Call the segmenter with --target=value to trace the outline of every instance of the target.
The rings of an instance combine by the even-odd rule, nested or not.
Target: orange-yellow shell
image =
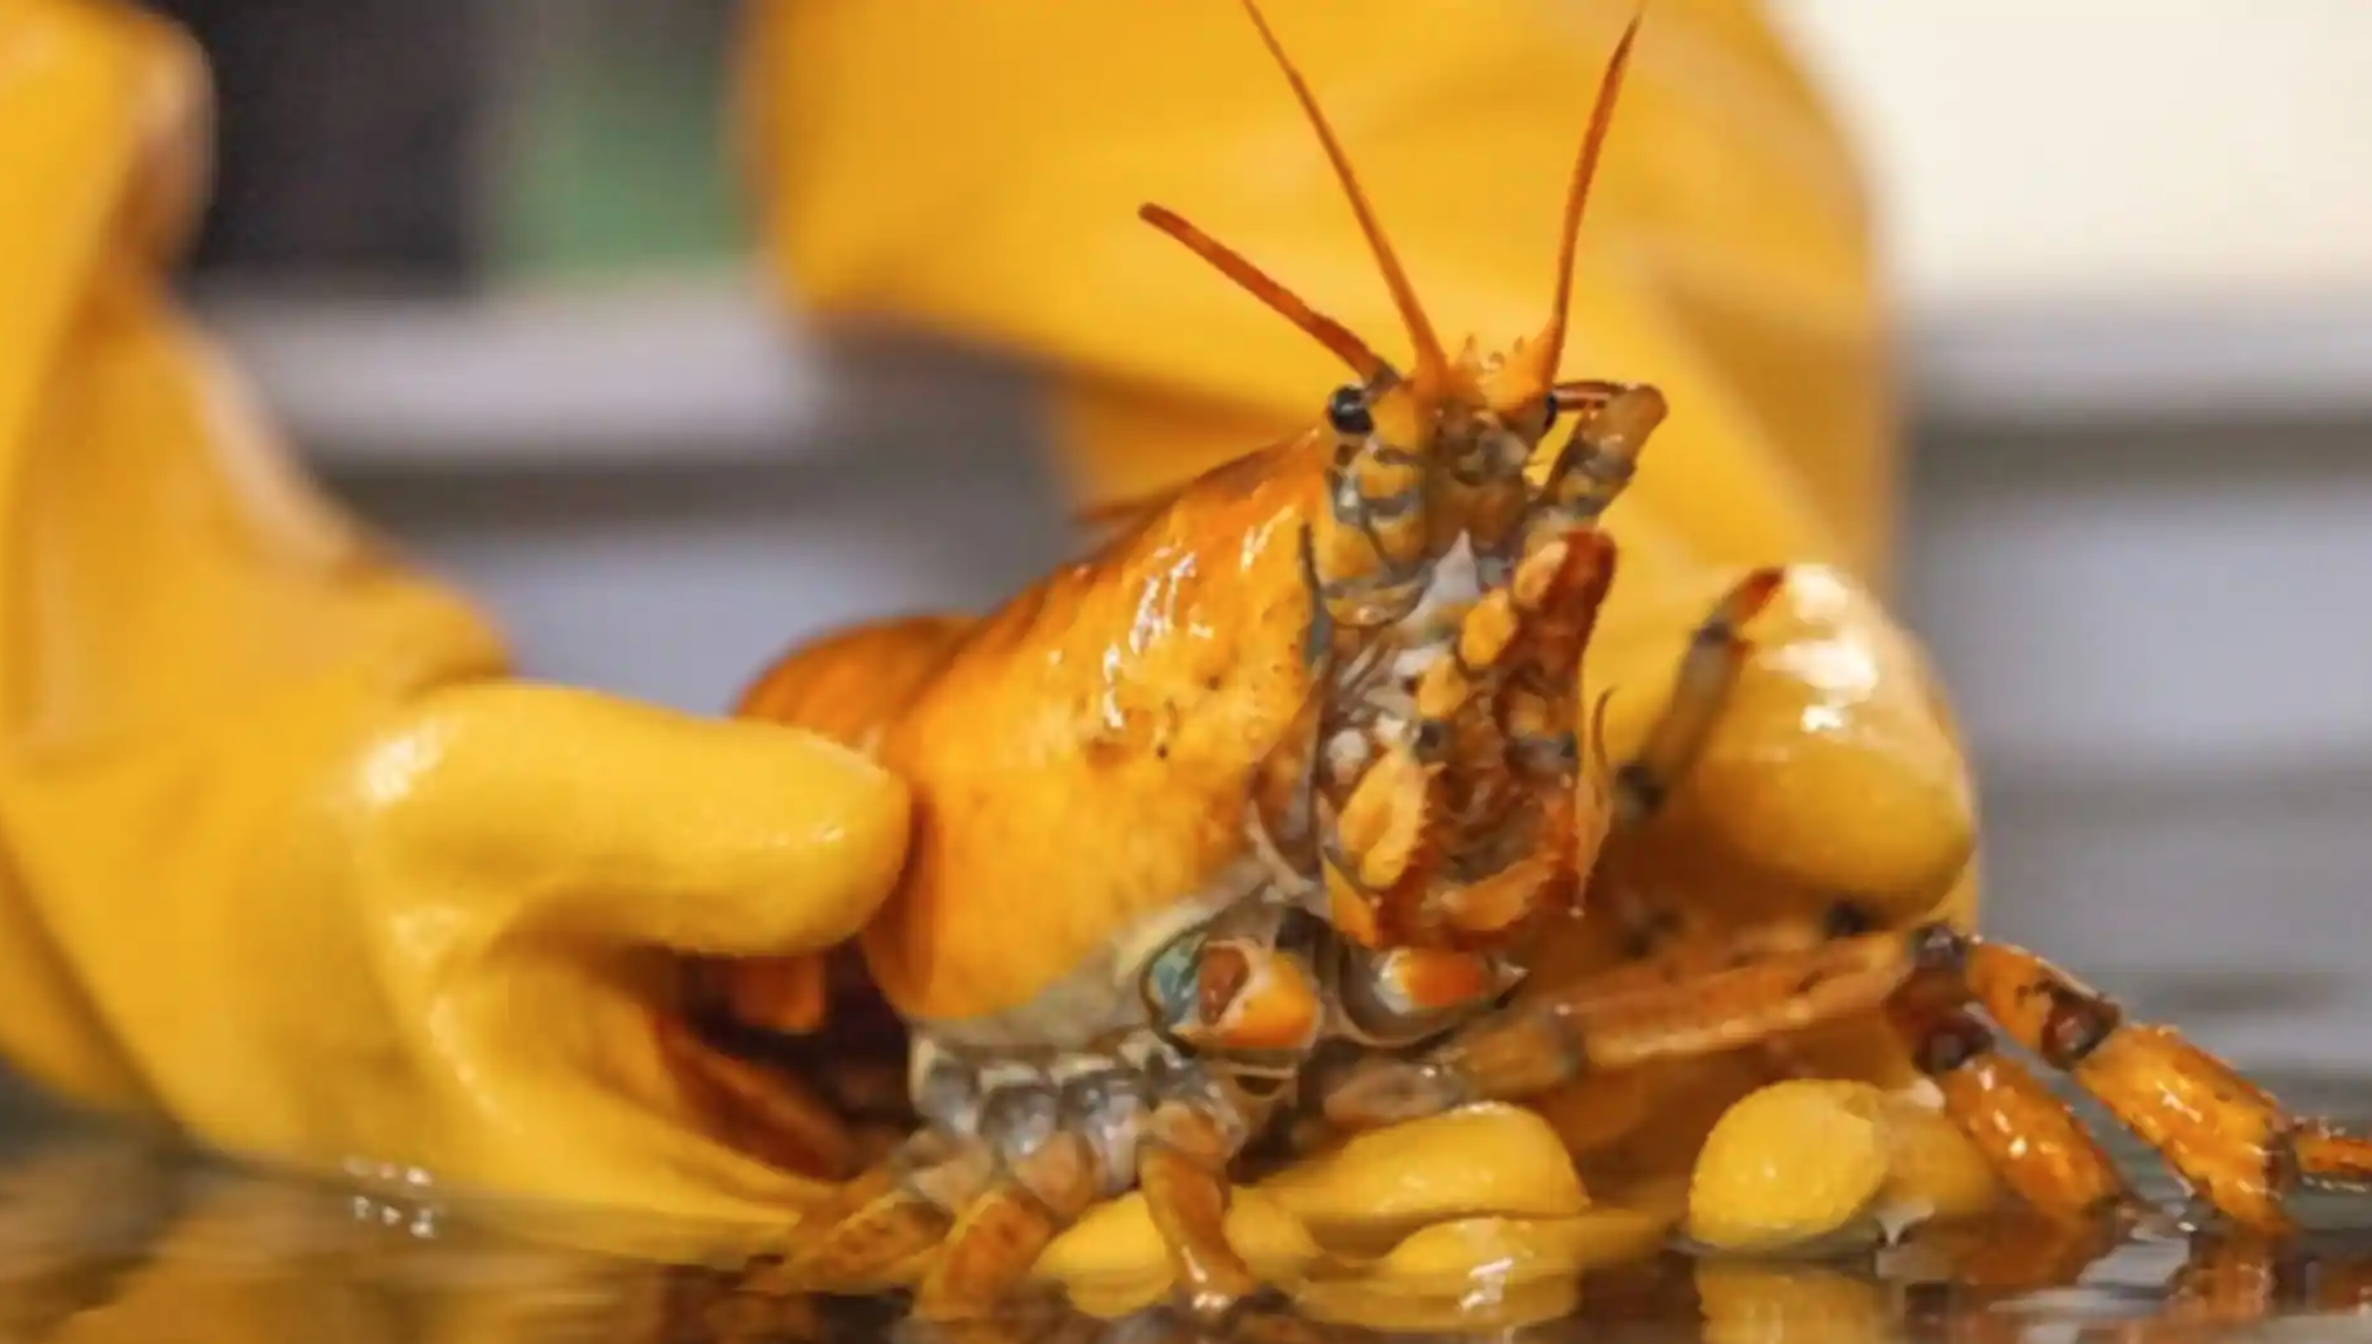
[[[786,654],[744,694],[741,713],[822,731],[871,753],[910,783],[917,807],[908,863],[896,891],[860,939],[873,977],[892,1006],[909,1019],[973,1019],[1020,1006],[1082,965],[1135,924],[1194,895],[1243,854],[1247,797],[1258,767],[1292,730],[1313,689],[1305,653],[1314,606],[1303,575],[1303,527],[1322,502],[1323,439],[1312,434],[1204,475],[1086,559],[1058,570],[979,620],[927,617],[860,628]]]

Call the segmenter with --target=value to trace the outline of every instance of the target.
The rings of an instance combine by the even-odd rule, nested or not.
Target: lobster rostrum
[[[1560,377],[1577,236],[1639,21],[1615,45],[1570,179],[1546,323],[1503,351],[1445,350],[1315,98],[1252,0],[1244,7],[1309,120],[1401,316],[1413,354],[1405,370],[1172,211],[1147,205],[1142,214],[1349,366],[1314,427],[1128,509],[1103,545],[977,620],[934,616],[865,627],[789,653],[750,687],[739,712],[837,735],[910,781],[918,803],[909,861],[895,894],[858,937],[867,978],[905,1026],[917,1132],[805,1213],[774,1279],[787,1287],[844,1292],[916,1280],[918,1310],[947,1315],[997,1304],[1060,1232],[1098,1202],[1139,1189],[1193,1306],[1222,1312],[1263,1289],[1224,1235],[1231,1170],[1288,1114],[1355,1129],[1540,1094],[1591,1073],[1730,1051],[1851,1015],[1888,1015],[2007,1184],[2041,1208],[2087,1217],[2126,1199],[2109,1159],[1962,1006],[1974,1001],[2022,1043],[2093,1090],[2228,1212],[2269,1227],[2292,1181],[2372,1174],[2372,1145],[2288,1119],[2270,1099],[2173,1035],[2139,1026],[2035,956],[1934,923],[1892,929],[1842,917],[1814,936],[1745,936],[1517,992],[1555,925],[1574,919],[1606,838],[1649,817],[1704,743],[1748,652],[1743,629],[1780,589],[1782,570],[1751,571],[1703,618],[1637,754],[1610,764],[1581,665],[1618,556],[1602,523],[1667,409],[1653,386]],[[694,985],[736,1021],[792,1033],[815,1031],[825,1011],[823,962],[705,963]],[[790,1103],[776,1107],[810,1152],[835,1149],[830,1118]],[[687,1048],[684,1061],[733,1091],[757,1087],[719,1052]]]

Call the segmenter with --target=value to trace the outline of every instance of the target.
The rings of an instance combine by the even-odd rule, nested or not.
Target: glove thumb
[[[498,921],[512,929],[726,956],[789,954],[828,946],[852,936],[885,897],[902,864],[909,819],[909,794],[896,779],[858,754],[806,731],[751,721],[701,718],[586,691],[518,682],[491,682],[445,689],[424,699],[398,731],[380,737],[357,776],[402,860],[454,878],[468,900],[510,903]]]

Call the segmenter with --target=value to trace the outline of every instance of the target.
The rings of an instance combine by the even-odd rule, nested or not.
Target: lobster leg
[[[1965,1009],[1949,1003],[1923,1003],[1924,996],[1911,990],[1890,1006],[1890,1016],[1920,1070],[1936,1083],[1946,1111],[2009,1188],[2037,1212],[2061,1220],[2087,1220],[2131,1205],[2132,1196],[2123,1174],[2077,1118],[2032,1072],[1999,1051],[1992,1032]]]
[[[954,1222],[915,1296],[916,1314],[926,1319],[949,1319],[988,1312],[1002,1304],[1034,1266],[1047,1245],[1090,1207],[1100,1192],[1100,1159],[1086,1136],[1076,1130],[1057,1129],[1034,1147],[1007,1161],[988,1189],[970,1202]]]
[[[1434,898],[1457,946],[1505,946],[1533,927],[1561,892],[1568,904],[1577,896],[1612,821],[1604,764],[1602,723],[1592,719],[1588,748],[1582,743],[1581,663],[1618,566],[1613,539],[1588,525],[1552,540],[1524,557],[1507,591],[1518,621],[1503,673],[1486,707],[1503,759],[1495,776],[1525,797],[1527,806],[1506,810],[1499,828],[1468,837],[1470,851],[1508,855],[1495,869],[1443,884]],[[1497,803],[1487,797],[1467,812],[1489,815]],[[1487,769],[1470,776],[1495,778]]]
[[[1322,876],[1328,921],[1356,942],[1372,948],[1411,938],[1409,914],[1437,853],[1442,809],[1439,762],[1425,759],[1426,743],[1421,736],[1416,747],[1389,745],[1359,776],[1343,806],[1329,817],[1321,837]]]
[[[1616,572],[1618,554],[1609,535],[1585,526],[1548,542],[1524,557],[1503,597],[1510,609],[1509,630],[1495,656],[1504,668],[1485,703],[1508,761],[1536,793],[1568,801],[1580,768],[1582,751],[1578,736],[1581,661]]]
[[[1425,1117],[1478,1101],[1519,1099],[1539,1094],[1589,1072],[1727,1051],[1885,1005],[1896,991],[1957,947],[1955,934],[1938,926],[1914,930],[1842,936],[1803,949],[1749,954],[1724,969],[1675,975],[1659,961],[1633,964],[1576,981],[1472,1024],[1414,1058],[1366,1057],[1324,1085],[1324,1112],[1335,1124],[1361,1128]]]
[[[1552,393],[1559,410],[1579,417],[1565,445],[1551,464],[1535,502],[1525,547],[1529,551],[1540,534],[1559,535],[1594,524],[1621,494],[1635,474],[1640,450],[1669,413],[1664,396],[1653,386],[1596,381],[1560,383]]]
[[[917,1138],[899,1163],[851,1183],[833,1208],[819,1212],[822,1233],[782,1269],[778,1277],[801,1287],[829,1291],[876,1287],[895,1270],[922,1263],[914,1299],[916,1316],[940,1322],[982,1318],[1007,1305],[1052,1242],[1098,1202],[1137,1183],[1195,1310],[1220,1313],[1253,1294],[1257,1281],[1225,1240],[1226,1170],[1267,1104],[1173,1053],[1082,1055],[1046,1067],[935,1061],[921,1069],[920,1090],[938,1094],[926,1105],[950,1139]],[[1181,980],[1188,1004],[1210,1008],[1243,1039],[1247,1057],[1263,1055],[1264,1031]],[[1223,977],[1240,997],[1257,990],[1256,976]],[[1243,950],[1221,939],[1214,960],[1228,962]]]
[[[2125,1021],[2121,1008],[2029,950],[1956,934],[1960,952],[1950,973],[1962,991],[2014,1040],[2097,1098],[2121,1123],[2157,1150],[2188,1184],[2229,1219],[2256,1232],[2279,1236],[2295,1229],[2284,1202],[2301,1182],[2348,1186],[2372,1185],[2372,1140],[2343,1133],[2321,1121],[2293,1119],[2272,1096],[2226,1064],[2166,1027]]]
[[[1442,944],[1453,914],[1470,935],[1497,935],[1538,906],[1538,897],[1570,868],[1565,833],[1539,805],[1506,807],[1512,754],[1535,776],[1569,775],[1576,764],[1570,696],[1581,649],[1612,574],[1612,544],[1593,523],[1628,478],[1631,463],[1666,411],[1652,387],[1575,383],[1558,403],[1582,416],[1543,487],[1527,502],[1511,574],[1499,523],[1468,539],[1483,592],[1463,611],[1412,686],[1337,688],[1361,703],[1346,716],[1359,721],[1381,711],[1406,723],[1407,737],[1368,738],[1362,758],[1333,768],[1343,777],[1336,816],[1313,818],[1323,836],[1321,881],[1331,922],[1362,944]],[[1368,633],[1414,614],[1465,524],[1489,521],[1468,515],[1503,485],[1523,493],[1520,461],[1473,462],[1474,482],[1430,478],[1424,459],[1394,449],[1372,434],[1346,436],[1328,479],[1328,506],[1309,531],[1310,579],[1324,613],[1313,641],[1329,658],[1369,652]],[[1452,909],[1429,897],[1445,888],[1440,860],[1452,850],[1524,851],[1482,875],[1446,875],[1467,899]],[[1501,697],[1511,650],[1526,643],[1534,713],[1510,717]],[[1476,819],[1509,817],[1542,823],[1511,843],[1453,844]],[[1444,775],[1468,782],[1464,796],[1449,796]]]
[[[692,1092],[728,1140],[787,1169],[831,1180],[845,1176],[859,1165],[858,1137],[826,1101],[804,1083],[778,1070],[738,1058],[707,1043],[692,1024],[675,1013],[653,1014],[657,1045],[681,1086]]]
[[[1138,1140],[1137,1177],[1148,1211],[1168,1250],[1176,1280],[1190,1310],[1204,1319],[1217,1319],[1260,1294],[1261,1282],[1226,1238],[1225,1220],[1230,1200],[1228,1166],[1241,1144],[1236,1134],[1210,1106],[1181,1098],[1163,1102],[1148,1116]]]
[[[1668,705],[1652,727],[1638,754],[1618,769],[1615,781],[1616,823],[1633,828],[1655,814],[1674,785],[1701,752],[1752,649],[1743,639],[1742,629],[1768,605],[1783,583],[1784,571],[1773,566],[1754,570],[1732,587],[1694,631],[1684,654]]]
[[[1612,543],[1586,528],[1548,541],[1520,561],[1510,585],[1487,592],[1467,607],[1401,699],[1387,691],[1387,707],[1409,716],[1407,741],[1388,741],[1362,768],[1321,844],[1329,922],[1363,946],[1440,946],[1501,936],[1542,905],[1541,894],[1571,872],[1571,784],[1577,752],[1569,726],[1575,664],[1613,572]],[[1453,850],[1495,851],[1508,856],[1488,872],[1446,872],[1441,861]],[[1477,825],[1506,835],[1471,833]]]
[[[2301,1173],[2316,1181],[2341,1186],[2372,1185],[2372,1139],[2342,1131],[2321,1120],[2307,1120],[2299,1123],[2289,1136]]]
[[[1327,877],[1331,921],[1364,945],[1476,948],[1503,944],[1547,906],[1549,893],[1577,882],[1576,857],[1595,848],[1580,832],[1605,817],[1601,808],[1581,809],[1576,796],[1581,751],[1575,732],[1579,663],[1615,570],[1612,539],[1587,526],[1545,541],[1518,561],[1509,584],[1484,594],[1465,614],[1412,686],[1413,742],[1384,756],[1359,779],[1332,838]],[[1440,860],[1452,852],[1499,856],[1488,868],[1448,869]]]
[[[2165,1283],[2165,1301],[2152,1324],[2160,1327],[2165,1338],[2208,1338],[2207,1331],[2266,1324],[2282,1317],[2299,1318],[2361,1313],[2367,1306],[2365,1267],[2360,1256],[2305,1253],[2292,1241],[2245,1230],[2216,1229],[2193,1234],[2185,1262]],[[2142,1340],[2147,1331],[2135,1330],[2122,1338]]]
[[[955,1213],[988,1186],[995,1171],[993,1151],[984,1143],[951,1139],[927,1129],[917,1134],[887,1159],[845,1185],[800,1222],[801,1243],[777,1268],[756,1280],[771,1289],[795,1291],[847,1291],[871,1287],[891,1271],[941,1244],[955,1223]]]

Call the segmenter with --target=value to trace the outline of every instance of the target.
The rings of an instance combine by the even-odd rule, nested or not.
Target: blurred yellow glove
[[[0,674],[7,678],[1,764],[0,1047],[18,1067],[75,1098],[175,1121],[225,1148],[308,1164],[423,1166],[439,1180],[679,1214],[777,1221],[805,1185],[699,1137],[655,1051],[646,1005],[664,962],[654,951],[798,952],[844,938],[878,902],[901,859],[907,817],[903,788],[851,754],[794,731],[688,717],[510,679],[498,638],[465,602],[410,572],[313,491],[203,340],[174,309],[161,276],[198,199],[205,95],[201,64],[174,31],[113,0],[11,0],[0,12],[0,526]]]
[[[1842,896],[1893,922],[1975,914],[1974,805],[1956,729],[1921,651],[1882,608],[1895,455],[1887,333],[1857,164],[1803,75],[1752,0],[1656,0],[1648,6],[1583,231],[1564,375],[1652,381],[1673,406],[1609,525],[1623,546],[1622,569],[1590,650],[1588,681],[1616,691],[1609,747],[1627,755],[1662,706],[1688,633],[1747,566],[1792,565],[1779,603],[1747,632],[1758,648],[1704,756],[1648,831],[1616,841],[1604,863],[1626,886],[1711,922],[1816,916]],[[1170,205],[1394,358],[1401,324],[1313,132],[1238,4],[768,0],[746,31],[743,128],[774,281],[783,299],[833,327],[904,326],[1016,354],[1043,368],[1060,446],[1084,502],[1135,498],[1313,423],[1342,374],[1332,356],[1136,217],[1141,202]],[[1332,120],[1444,341],[1473,330],[1490,347],[1536,331],[1548,313],[1562,200],[1596,88],[1633,0],[1266,0],[1264,10]],[[1667,1069],[1648,1090],[1599,1079],[1549,1108],[1567,1134],[1631,1135],[1606,1167],[1636,1173],[1688,1162],[1721,1110],[1769,1077],[1761,1061]],[[1906,1059],[1875,1022],[1797,1044],[1813,1066],[1893,1084],[1907,1080]],[[1603,923],[1600,943],[1563,950],[1545,978],[1582,973],[1621,952]]]

